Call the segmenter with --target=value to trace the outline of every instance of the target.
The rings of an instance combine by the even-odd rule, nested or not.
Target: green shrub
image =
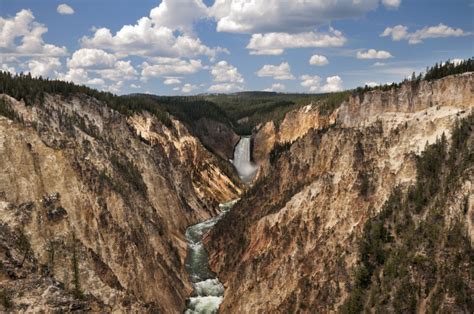
[[[0,302],[5,309],[10,309],[13,305],[13,303],[11,299],[11,295],[10,292],[5,289],[0,289]]]
[[[143,180],[142,176],[137,166],[132,162],[125,158],[121,158],[116,155],[112,155],[110,160],[115,169],[119,172],[125,182],[129,184],[131,188],[137,191],[142,195],[146,195],[147,191],[147,187]],[[116,181],[114,185],[118,190],[118,191],[125,195],[126,192],[121,185]]]
[[[0,115],[1,115],[11,120],[15,120],[17,117],[15,112],[7,103],[3,98],[0,98]]]
[[[72,234],[71,257],[71,266],[73,275],[72,277],[73,283],[72,281],[73,287],[73,294],[76,299],[81,299],[84,297],[83,293],[81,289],[80,277],[79,260],[79,254],[77,251],[77,239],[74,233]]]

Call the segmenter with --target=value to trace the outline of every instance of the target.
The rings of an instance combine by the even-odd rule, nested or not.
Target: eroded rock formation
[[[297,312],[320,313],[337,311],[351,290],[352,272],[357,262],[358,243],[365,223],[378,213],[395,187],[405,188],[416,179],[416,155],[423,151],[427,143],[433,143],[444,133],[449,142],[451,129],[457,120],[469,115],[473,109],[474,74],[466,73],[431,82],[423,81],[418,84],[406,83],[400,87],[385,91],[376,90],[360,95],[353,96],[329,117],[321,117],[316,108],[305,107],[287,115],[281,126],[277,128],[271,123],[262,126],[255,136],[255,157],[261,164],[259,178],[253,187],[228,215],[218,223],[207,239],[211,265],[218,274],[226,289],[221,311],[225,313],[246,313],[267,312],[290,313]],[[472,171],[468,171],[458,183],[463,187],[457,195],[448,195],[452,209],[442,216],[449,223],[455,217],[462,217],[464,231],[473,236],[472,221],[473,204]],[[418,310],[423,311],[423,304],[437,296],[428,289],[425,299],[418,304]],[[449,297],[442,305],[449,311]]]
[[[12,310],[33,312],[78,310],[138,312],[149,311],[172,313],[181,312],[192,289],[184,267],[186,244],[184,237],[186,227],[216,214],[217,204],[237,197],[241,190],[221,169],[216,158],[203,147],[198,139],[190,135],[182,123],[173,118],[171,127],[166,127],[150,114],[137,114],[127,118],[94,99],[81,95],[65,98],[47,94],[42,105],[28,106],[6,95],[1,95],[18,117],[16,123],[0,115],[0,239],[2,304]]]

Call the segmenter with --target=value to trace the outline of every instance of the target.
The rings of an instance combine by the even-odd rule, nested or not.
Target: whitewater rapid
[[[223,299],[224,293],[224,287],[214,273],[210,270],[208,262],[208,256],[202,242],[203,235],[210,230],[237,201],[237,200],[219,205],[221,211],[220,214],[210,219],[187,228],[186,233],[186,238],[188,245],[188,249],[185,266],[193,284],[194,290],[194,296],[188,299],[187,305],[186,314],[195,313],[203,313],[207,314],[216,313]]]

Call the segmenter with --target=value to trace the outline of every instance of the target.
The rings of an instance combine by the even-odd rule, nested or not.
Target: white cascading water
[[[221,213],[213,218],[189,227],[186,231],[186,237],[188,248],[185,267],[189,275],[194,287],[194,296],[188,299],[185,314],[198,313],[217,313],[220,305],[223,299],[224,291],[224,287],[215,274],[210,270],[208,262],[208,256],[202,242],[203,237],[225,214],[238,200],[236,200],[220,205]],[[254,176],[257,168],[251,161],[251,141],[250,137],[242,137],[234,149],[234,158],[233,163],[241,179],[245,182],[250,182]]]
[[[208,262],[208,256],[202,242],[202,238],[237,201],[237,199],[219,206],[221,210],[220,214],[210,219],[187,228],[186,233],[186,238],[188,246],[188,250],[185,267],[193,283],[195,295],[187,300],[187,307],[184,314],[199,313],[209,314],[216,313],[223,299],[224,291],[224,287],[215,274],[210,270]]]
[[[234,152],[234,156],[233,163],[241,179],[245,182],[250,182],[253,178],[256,172],[257,168],[255,164],[251,162],[251,137],[242,137],[238,143],[235,148]]]

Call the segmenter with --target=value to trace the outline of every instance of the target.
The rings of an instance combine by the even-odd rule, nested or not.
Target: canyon
[[[48,94],[41,106],[29,106],[6,95],[1,95],[2,100],[10,106],[18,117],[15,122],[0,116],[0,198],[2,281],[3,291],[9,291],[13,309],[20,311],[68,311],[72,310],[138,312],[148,311],[169,312],[181,311],[193,287],[185,269],[186,248],[185,230],[188,226],[216,215],[218,211],[218,204],[238,197],[242,188],[220,169],[217,157],[207,151],[197,138],[191,135],[180,121],[173,119],[171,126],[165,126],[152,115],[145,112],[127,117],[109,108],[94,98],[79,95],[66,98]]]
[[[377,282],[385,281],[385,264],[377,264],[364,286],[357,285],[357,272],[365,261],[359,251],[366,235],[371,233],[371,223],[381,220],[395,195],[406,193],[420,180],[420,161],[432,145],[442,142],[452,148],[460,146],[467,160],[451,180],[449,193],[436,192],[413,217],[413,229],[431,222],[430,209],[443,208],[436,218],[442,223],[437,233],[451,235],[451,230],[460,230],[459,246],[449,247],[447,239],[436,242],[440,253],[458,249],[459,281],[468,300],[473,292],[470,266],[474,236],[474,167],[471,160],[474,144],[473,108],[474,72],[467,72],[435,80],[407,81],[387,89],[375,89],[352,93],[332,110],[323,111],[318,101],[302,105],[286,113],[281,120],[273,119],[259,123],[248,136],[239,136],[230,125],[203,116],[191,124],[170,114],[167,123],[149,111],[119,112],[98,98],[79,93],[67,96],[47,92],[42,103],[32,105],[6,94],[0,95],[0,101],[9,108],[8,115],[0,117],[0,306],[15,312],[61,312],[65,311],[179,313],[211,312],[230,313],[304,313],[351,312],[351,299],[367,310],[396,312],[397,296],[403,284],[393,280],[395,292],[385,293],[381,305],[366,295],[378,295]],[[451,290],[438,291],[448,276],[450,255],[419,249],[409,252],[421,265],[431,258],[436,262],[433,280],[407,270],[420,283],[414,304],[415,311],[421,313],[434,308],[448,312],[469,311],[470,302],[456,299]],[[460,144],[456,142],[460,121],[464,121],[466,136]],[[393,232],[394,243],[404,242],[401,233]],[[392,243],[385,243],[387,253]]]
[[[380,213],[391,192],[397,187],[404,190],[417,179],[417,156],[430,144],[434,143],[444,135],[449,140],[452,128],[459,119],[472,115],[473,105],[473,73],[467,73],[433,81],[407,82],[385,91],[376,90],[352,96],[331,114],[322,116],[316,106],[308,105],[288,114],[278,127],[271,121],[259,127],[254,135],[254,159],[261,163],[254,185],[225,217],[219,221],[206,239],[212,269],[217,273],[226,290],[221,309],[223,313],[249,313],[338,312],[353,289],[353,273],[358,261],[358,245],[364,231],[364,225]],[[473,214],[474,210],[473,167],[472,163],[457,183],[460,189],[448,195],[449,210],[441,215],[448,231],[455,218],[459,219],[463,232],[472,240],[468,246],[467,264],[472,263]],[[416,312],[424,312],[425,305],[436,303],[433,284],[416,301]],[[437,307],[449,312],[466,311],[453,305],[448,293]],[[471,299],[473,291],[469,272],[463,272],[463,279]],[[462,144],[472,152],[472,124],[470,124],[470,138]],[[379,310],[393,312],[388,295],[387,304]],[[426,217],[417,217],[420,225]],[[436,266],[443,269],[446,265],[441,262]]]

